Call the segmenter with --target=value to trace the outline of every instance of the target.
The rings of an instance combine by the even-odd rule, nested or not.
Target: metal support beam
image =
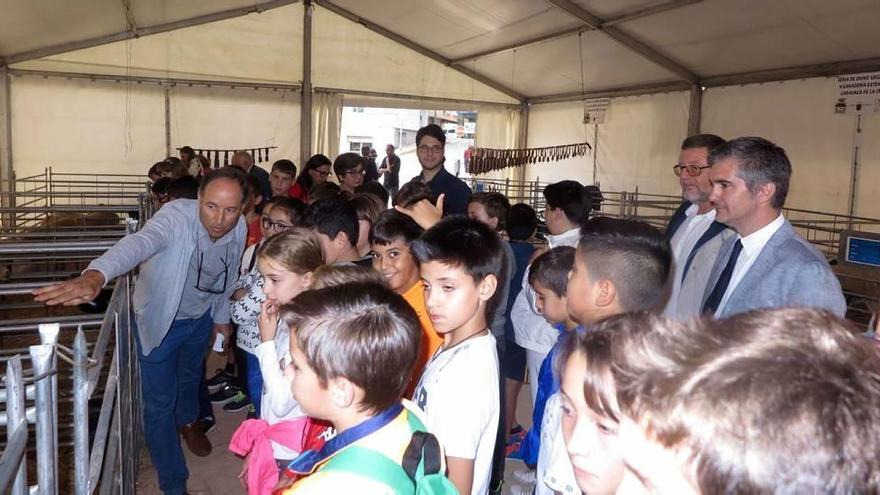
[[[144,27],[89,39],[66,43],[13,54],[6,57],[6,63],[10,64],[49,56],[81,49],[89,48],[123,40],[165,32],[247,15],[253,13],[259,13],[276,8],[296,3],[296,0],[273,0],[245,7],[237,8],[162,24]]]
[[[14,173],[12,157],[12,126],[11,103],[11,81],[8,67],[3,64],[0,68],[0,190],[3,194],[0,200],[0,208],[10,208],[14,206],[11,192],[14,192]],[[4,215],[2,223],[4,227],[11,227],[14,215]]]
[[[314,9],[311,0],[305,0],[304,4],[303,25],[303,46],[302,59],[303,63],[302,72],[302,85],[300,115],[301,113],[300,134],[301,139],[300,148],[300,161],[301,167],[305,166],[306,161],[311,157],[312,141],[312,94],[311,71],[312,39],[312,20]]]
[[[690,98],[688,116],[688,136],[692,136],[700,133],[701,122],[702,96],[703,90],[701,86],[697,84],[692,86],[690,90]]]
[[[499,47],[484,50],[459,57],[451,60],[451,64],[462,64],[483,57],[543,42],[557,39],[593,30],[590,26],[579,26],[577,27],[568,29],[539,36]]]
[[[624,45],[643,57],[675,74],[680,78],[690,83],[694,84],[698,82],[699,77],[694,73],[682,65],[614,26],[607,26],[604,20],[589,12],[570,0],[546,0],[573,16],[576,17],[589,26],[604,33],[619,43]]]
[[[667,83],[654,83],[635,86],[629,86],[603,89],[591,91],[579,92],[581,91],[534,97],[527,100],[530,104],[566,102],[571,101],[576,101],[591,98],[601,98],[606,97],[610,98],[630,96],[637,96],[651,94],[689,90],[692,86],[684,82],[671,82]]]
[[[144,76],[137,76],[68,72],[18,69],[9,69],[9,74],[16,76],[32,76],[48,78],[52,77],[68,79],[85,79],[93,81],[116,82],[132,82],[150,84],[174,86],[194,86],[238,88],[298,91],[302,87],[298,84],[264,83],[227,80],[208,80],[173,78],[164,78]]]
[[[459,64],[479,58],[534,44],[561,38],[594,30],[588,26],[579,26],[568,29],[543,35],[502,46],[481,51],[458,57],[452,60],[452,64]],[[701,2],[706,0],[670,0],[622,14],[604,21],[603,26],[610,26],[657,14]]]
[[[362,25],[366,28],[398,43],[480,82],[521,102],[525,99],[523,95],[508,87],[494,80],[474,71],[457,65],[453,65],[452,60],[438,53],[375,23],[359,16],[327,0],[315,0],[315,3],[351,21]]]
[[[871,72],[880,70],[880,58],[858,60],[773,69],[731,74],[706,77],[701,79],[700,84],[705,87],[711,87],[748,84],[818,77],[826,77],[863,72]]]
[[[336,93],[345,95],[395,99],[402,100],[411,100],[442,103],[461,105],[463,109],[470,109],[474,108],[478,105],[496,105],[515,108],[520,108],[520,104],[505,103],[477,100],[472,100],[414,95],[373,91],[357,90],[339,88],[319,87],[313,87],[313,92],[330,93]]]
[[[602,25],[606,27],[631,21],[642,18],[677,9],[702,2],[706,0],[669,0],[633,10],[615,17],[607,19]]]
[[[166,157],[172,156],[171,134],[170,111],[170,86],[165,85],[164,90],[164,120]],[[190,164],[184,164],[187,166]]]
[[[516,146],[518,148],[528,148],[529,121],[529,115],[530,107],[528,103],[523,103],[520,107],[520,126]],[[526,173],[528,166],[524,165],[519,167],[515,167],[513,171],[513,175],[512,179],[520,183],[525,182]]]

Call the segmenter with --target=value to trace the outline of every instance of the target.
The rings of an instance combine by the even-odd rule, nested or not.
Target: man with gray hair
[[[830,310],[842,318],[846,311],[846,305],[839,282],[824,256],[813,246],[799,235],[781,213],[788,192],[792,168],[784,150],[768,140],[758,137],[739,137],[717,148],[709,156],[709,176],[712,186],[710,200],[716,211],[716,220],[727,225],[737,233],[723,244],[711,272],[702,305],[703,312],[722,318],[753,309],[792,306],[816,307]]]
[[[672,247],[675,265],[670,296],[663,314],[683,321],[700,314],[702,301],[710,273],[719,251],[724,242],[735,233],[725,225],[715,220],[716,212],[709,199],[712,189],[708,171],[708,155],[726,142],[721,137],[711,134],[698,134],[687,137],[682,143],[678,161],[672,168],[682,189],[683,202],[672,216],[667,227],[666,236]]]

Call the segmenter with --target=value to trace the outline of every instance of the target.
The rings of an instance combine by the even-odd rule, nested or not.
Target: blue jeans
[[[261,417],[261,401],[263,381],[258,359],[255,355],[248,352],[242,352],[245,358],[246,364],[246,373],[247,393],[253,404],[257,417]]]
[[[160,488],[167,495],[178,495],[185,493],[188,473],[179,435],[178,428],[196,420],[199,413],[198,399],[200,383],[203,379],[204,369],[202,363],[207,352],[213,325],[211,314],[208,312],[200,318],[175,320],[160,345],[145,356],[139,352],[144,414],[144,431],[151,458],[158,475]]]

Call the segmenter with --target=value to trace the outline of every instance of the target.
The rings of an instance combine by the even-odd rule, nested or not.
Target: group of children
[[[244,255],[231,309],[253,412],[235,434],[229,447],[244,458],[240,479],[249,493],[496,493],[507,455],[521,458],[530,468],[533,493],[876,493],[880,486],[880,366],[872,346],[831,315],[808,309],[762,310],[720,321],[675,322],[656,316],[667,300],[673,263],[668,241],[658,229],[639,221],[589,217],[598,199],[594,191],[568,180],[546,188],[547,248],[531,244],[538,224],[535,211],[525,204],[512,205],[499,193],[474,193],[466,217],[442,217],[443,198],[434,198],[423,183],[404,185],[387,211],[369,192],[341,192],[330,187],[311,188],[303,200],[289,196],[295,172],[285,162],[272,170],[273,198],[257,209],[258,197],[251,195],[248,222],[260,231]],[[533,392],[532,428],[526,434],[515,422],[516,397],[527,375]]]

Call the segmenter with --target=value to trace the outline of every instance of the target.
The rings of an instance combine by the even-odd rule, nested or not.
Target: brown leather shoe
[[[179,430],[185,441],[189,449],[194,455],[202,457],[210,455],[212,448],[211,444],[204,432],[199,421],[196,421],[185,426],[179,427]]]

